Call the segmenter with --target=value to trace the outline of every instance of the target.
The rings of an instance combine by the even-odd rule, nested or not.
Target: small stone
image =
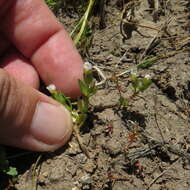
[[[77,155],[76,156],[77,161],[81,164],[85,164],[87,160],[87,158],[85,154],[83,153],[81,153]]]
[[[76,155],[81,152],[80,148],[78,144],[74,142],[70,142],[69,145],[70,146],[67,150],[67,154],[72,155]]]
[[[89,159],[86,163],[83,168],[86,172],[91,173],[93,173],[96,168],[96,166],[94,162],[92,161],[94,160]]]
[[[89,185],[84,185],[82,188],[82,190],[90,190],[91,188],[91,186]]]
[[[105,150],[106,148],[107,153],[111,154],[112,155],[117,155],[121,152],[122,148],[121,144],[120,144],[119,140],[117,140],[113,138],[111,138],[111,140],[110,138],[104,146]]]
[[[92,184],[92,180],[90,176],[88,174],[83,176],[82,176],[80,181],[82,181],[80,182],[84,185],[88,184]]]
[[[69,162],[65,169],[65,170],[71,174],[73,176],[74,176],[77,170],[78,166],[76,164],[72,163]]]
[[[47,171],[42,174],[43,176],[43,177],[47,178],[48,176],[48,172]]]
[[[112,61],[113,59],[113,55],[111,54],[112,55],[108,55],[106,58],[107,61]]]
[[[51,159],[47,159],[46,162],[46,164],[50,165],[52,160]]]

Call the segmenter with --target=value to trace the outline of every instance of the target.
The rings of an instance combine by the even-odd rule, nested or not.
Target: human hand
[[[39,75],[46,84],[55,84],[57,88],[66,94],[72,97],[77,97],[80,93],[77,80],[82,78],[83,67],[81,58],[77,51],[73,45],[71,40],[61,24],[59,23],[43,1],[44,0],[0,0],[0,52],[1,60],[0,64],[2,69],[0,69],[0,143],[3,144],[38,151],[50,151],[58,148],[67,142],[72,132],[72,124],[70,115],[66,109],[58,103],[36,90],[39,86]]]

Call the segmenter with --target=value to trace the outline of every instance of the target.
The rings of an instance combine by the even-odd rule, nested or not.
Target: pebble
[[[84,185],[87,185],[88,183],[88,185],[92,183],[92,181],[91,177],[87,174],[87,175],[82,176],[80,181],[82,181],[80,182]]]
[[[121,152],[122,148],[121,144],[120,144],[119,140],[113,138],[109,139],[105,145],[102,146],[106,149],[107,153],[108,153],[112,155],[117,155]]]
[[[89,159],[86,163],[83,168],[86,172],[91,173],[93,173],[96,168],[96,166],[94,162],[92,161],[94,160]]]

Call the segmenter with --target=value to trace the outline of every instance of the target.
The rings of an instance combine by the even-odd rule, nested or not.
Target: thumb
[[[63,106],[52,99],[48,97],[34,89],[26,85],[19,81],[17,81],[8,74],[4,70],[0,69],[0,144],[8,145],[31,150],[40,151],[49,151],[54,150],[66,143],[70,136],[72,131],[72,125],[71,118],[69,113]]]

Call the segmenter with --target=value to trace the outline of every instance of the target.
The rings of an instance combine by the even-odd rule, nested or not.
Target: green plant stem
[[[74,40],[74,44],[77,45],[81,38],[85,30],[88,20],[90,13],[96,0],[89,0],[89,3],[86,11],[84,15],[81,19],[82,21],[79,22],[79,26],[81,23],[82,25],[79,32]]]
[[[83,15],[79,22],[75,27],[70,33],[71,38],[73,38],[74,33],[76,32],[81,25],[84,19],[84,15]]]

